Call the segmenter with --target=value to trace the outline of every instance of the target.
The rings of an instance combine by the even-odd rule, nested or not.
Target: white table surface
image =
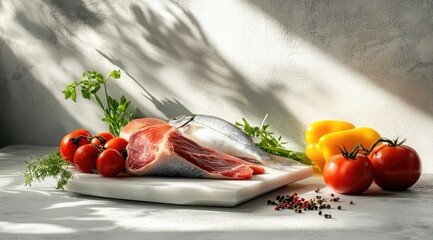
[[[276,195],[284,195],[296,192],[302,197],[309,199],[318,195],[327,198],[332,192],[324,183],[319,175],[290,184],[233,208],[184,206],[109,199],[85,196],[55,189],[55,179],[48,179],[31,187],[23,185],[24,162],[28,156],[37,156],[51,151],[55,147],[29,146],[15,146],[0,148],[0,239],[177,239],[297,239],[433,239],[433,174],[424,172],[418,182],[409,190],[401,192],[386,192],[374,185],[362,196],[335,195],[340,197],[341,210],[336,209],[337,203],[331,203],[334,208],[323,212],[332,214],[332,219],[326,219],[315,211],[309,211],[298,214],[290,210],[276,211],[265,203],[269,199],[274,199]],[[313,191],[318,188],[322,189],[318,194]],[[355,204],[349,205],[351,199]]]

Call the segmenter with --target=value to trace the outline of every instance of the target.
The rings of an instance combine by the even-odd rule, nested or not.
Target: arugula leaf
[[[108,95],[107,87],[106,83],[109,78],[118,79],[122,76],[120,70],[112,70],[104,79],[103,75],[95,71],[87,71],[83,73],[81,82],[75,81],[65,87],[67,88],[63,91],[65,99],[70,99],[76,102],[76,88],[81,87],[81,94],[84,99],[89,99],[93,98],[104,113],[102,120],[108,124],[110,132],[116,136],[119,136],[121,130],[129,121],[133,119],[133,113],[126,113],[128,107],[130,103],[123,94],[119,101]],[[98,92],[102,87],[104,88],[105,104],[103,102],[99,97]]]
[[[119,79],[121,75],[120,72],[120,70],[114,70],[108,74],[108,77],[110,77],[114,79]]]
[[[268,130],[269,126],[264,124],[265,121],[268,115],[266,115],[261,124],[260,127],[255,126],[251,126],[245,118],[241,118],[243,123],[236,122],[235,125],[239,127],[250,137],[260,140],[254,144],[258,147],[264,151],[278,156],[290,158],[299,162],[306,165],[314,165],[305,153],[287,149],[282,146],[288,142],[282,142],[282,137],[280,136],[277,138],[273,137],[274,133]]]
[[[27,185],[31,186],[34,181],[41,181],[48,177],[58,177],[59,179],[57,183],[57,189],[63,189],[63,187],[72,176],[72,175],[67,169],[69,163],[61,157],[59,150],[58,152],[57,150],[45,155],[38,157],[33,157],[29,158],[26,162],[26,169],[24,173],[25,178],[24,182],[27,187]]]

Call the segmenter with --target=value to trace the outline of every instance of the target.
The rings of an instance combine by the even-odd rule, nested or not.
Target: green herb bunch
[[[63,189],[63,187],[72,176],[71,172],[68,171],[67,168],[70,164],[65,160],[64,160],[60,154],[57,150],[45,155],[38,157],[33,157],[29,158],[26,162],[26,169],[24,173],[25,180],[24,181],[25,185],[31,186],[32,182],[37,181],[41,181],[48,177],[53,177],[58,178],[57,189]]]
[[[70,99],[76,102],[77,95],[76,90],[77,86],[81,88],[82,98],[89,99],[93,98],[97,104],[102,110],[104,114],[102,120],[108,124],[110,132],[116,136],[119,136],[121,130],[127,123],[133,119],[133,114],[126,112],[130,102],[122,95],[119,101],[108,95],[107,88],[107,80],[110,78],[115,79],[119,79],[121,75],[120,70],[112,70],[104,79],[103,75],[95,71],[87,71],[83,73],[81,81],[75,81],[65,87],[67,88],[63,91],[65,99]],[[97,93],[100,89],[103,86],[105,97],[105,105]]]
[[[274,133],[268,130],[269,125],[264,123],[268,115],[266,115],[261,124],[260,127],[255,126],[251,126],[245,118],[242,118],[243,123],[236,122],[235,125],[241,128],[246,134],[254,139],[255,138],[259,140],[259,141],[255,143],[257,147],[268,153],[275,155],[292,159],[306,165],[312,165],[312,163],[305,153],[291,150],[284,148],[284,145],[288,142],[283,142],[281,135],[277,138],[274,137]]]

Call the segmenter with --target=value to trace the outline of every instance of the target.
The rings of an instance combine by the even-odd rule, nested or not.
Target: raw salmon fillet
[[[125,139],[129,141],[130,136],[135,132],[140,129],[149,126],[154,125],[169,124],[163,120],[156,118],[141,118],[139,119],[135,119],[129,122],[122,130],[120,134],[120,137]]]
[[[265,172],[264,168],[254,164],[200,145],[189,139],[181,135],[176,128],[166,124],[154,125],[142,128],[131,135],[129,139],[129,143],[127,147],[128,156],[126,162],[126,168],[129,173],[135,175],[151,175],[181,177],[204,178],[237,179],[250,179],[253,174],[261,174]]]

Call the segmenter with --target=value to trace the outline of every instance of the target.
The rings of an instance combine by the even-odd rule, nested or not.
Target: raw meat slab
[[[81,194],[109,198],[152,202],[183,205],[219,206],[232,207],[236,206],[244,202],[287,184],[312,176],[313,172],[312,168],[293,161],[289,163],[281,169],[266,168],[266,174],[255,175],[249,180],[231,180],[186,178],[150,177],[152,176],[138,177],[128,177],[106,178],[96,174],[87,174],[79,173],[76,169],[72,168],[73,176],[65,187],[65,190]]]

